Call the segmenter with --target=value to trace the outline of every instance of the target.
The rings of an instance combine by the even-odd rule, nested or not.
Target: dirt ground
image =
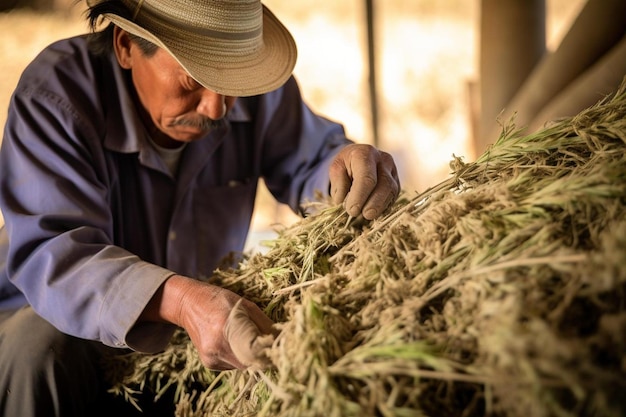
[[[396,159],[404,189],[421,191],[445,178],[449,171],[448,164],[453,154],[472,160],[467,88],[469,80],[476,80],[478,12],[479,0],[413,0],[409,2],[398,0],[375,2],[376,49],[380,116],[380,147],[392,153]],[[266,4],[292,32],[299,48],[299,57],[295,72],[308,103],[318,112],[343,123],[350,137],[359,142],[373,143],[369,113],[368,78],[366,47],[365,2],[361,0],[336,1],[332,0],[265,0]],[[0,126],[4,126],[10,96],[22,70],[44,46],[57,39],[85,32],[87,28],[82,14],[83,2],[73,7],[74,0],[54,0],[57,11],[38,13],[24,9],[0,13],[0,26],[4,35],[0,50]],[[555,47],[582,6],[585,0],[547,0],[547,21],[548,47]],[[284,207],[272,203],[266,192],[261,192],[254,227],[264,231],[274,223],[289,223],[295,219]]]

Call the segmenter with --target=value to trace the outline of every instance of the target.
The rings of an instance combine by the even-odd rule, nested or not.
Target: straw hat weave
[[[290,76],[295,65],[297,53],[295,42],[289,32],[267,7],[258,0],[120,0],[129,11],[133,20],[111,13],[103,13],[104,17],[126,31],[147,40],[168,51],[193,78],[209,90],[229,96],[251,96],[265,93],[280,87]],[[90,7],[98,6],[108,0],[86,0]]]

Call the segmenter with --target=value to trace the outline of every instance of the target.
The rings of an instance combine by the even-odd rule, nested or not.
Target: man
[[[97,357],[126,349],[152,353],[163,350],[177,325],[186,330],[207,367],[218,370],[262,365],[261,339],[272,331],[272,322],[256,305],[230,292],[197,279],[208,277],[227,253],[242,250],[250,223],[258,178],[263,178],[273,195],[296,210],[317,191],[329,193],[336,203],[343,203],[350,215],[374,219],[397,197],[400,187],[392,157],[369,146],[350,143],[340,126],[312,113],[303,102],[292,74],[297,52],[291,35],[259,0],[88,0],[90,22],[94,28],[100,16],[113,23],[103,31],[58,42],[45,49],[26,69],[12,97],[0,153],[0,202],[5,220],[2,236],[0,289],[0,414],[9,416],[94,415],[93,405],[105,390]]]

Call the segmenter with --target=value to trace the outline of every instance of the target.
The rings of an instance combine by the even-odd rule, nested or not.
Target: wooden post
[[[626,0],[588,0],[556,50],[545,55],[508,105],[503,117],[507,119],[516,112],[515,122],[517,127],[522,128],[527,127],[531,130],[556,117],[572,116],[599,100],[602,96],[611,92],[618,87],[624,74],[626,63],[623,46],[617,47],[626,34]],[[497,132],[493,131],[490,136],[492,140]]]
[[[546,49],[545,10],[545,0],[481,0],[480,19],[479,71],[480,75],[480,105],[479,136],[474,140],[475,154],[481,154],[493,141],[489,134],[496,123],[497,118],[544,54]]]
[[[367,35],[368,70],[369,74],[368,80],[369,86],[370,109],[373,144],[377,147],[379,146],[379,116],[377,90],[377,81],[376,62],[377,62],[375,50],[376,43],[375,42],[375,20],[374,16],[375,12],[374,7],[373,0],[365,0]]]

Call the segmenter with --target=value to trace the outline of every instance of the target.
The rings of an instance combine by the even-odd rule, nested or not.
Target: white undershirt
[[[183,151],[186,146],[186,143],[184,143],[180,146],[176,148],[166,148],[161,146],[157,144],[152,140],[150,141],[163,160],[168,168],[172,176],[176,176],[181,156]]]

